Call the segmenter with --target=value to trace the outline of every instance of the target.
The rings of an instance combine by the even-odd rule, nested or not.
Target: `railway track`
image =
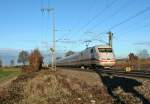
[[[143,78],[150,79],[150,72],[148,71],[136,71],[126,72],[122,70],[109,70],[111,69],[107,70],[109,69],[105,70],[103,69],[99,69],[95,71],[98,72],[100,75],[101,73],[104,74],[102,73],[111,75],[116,76],[130,77]]]
[[[150,71],[142,71],[136,70],[128,72],[125,72],[124,69],[117,70],[113,69],[90,69],[86,70],[88,69],[74,68],[67,68],[65,69],[71,70],[75,70],[89,72],[93,72],[91,73],[96,72],[100,74],[107,74],[113,76],[129,77],[142,78],[150,79]]]

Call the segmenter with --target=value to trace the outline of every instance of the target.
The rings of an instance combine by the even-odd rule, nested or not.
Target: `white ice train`
[[[114,66],[116,61],[115,60],[115,56],[112,48],[108,45],[97,45],[99,46],[90,47],[82,51],[83,52],[76,53],[67,57],[63,58],[59,60],[57,60],[57,66],[63,66],[78,67],[83,67],[81,66],[86,67],[110,67]]]

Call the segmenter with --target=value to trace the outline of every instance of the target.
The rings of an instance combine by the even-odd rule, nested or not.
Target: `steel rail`
[[[97,70],[98,73],[102,73],[114,75],[115,77],[115,75],[120,76],[124,76],[129,77],[127,76],[131,77],[135,77],[144,78],[150,79],[150,73],[148,70],[147,72],[145,71],[143,72],[142,70],[141,72],[139,71],[136,72],[136,71],[127,72],[123,71],[118,70],[120,71],[114,70],[108,70],[101,69]]]

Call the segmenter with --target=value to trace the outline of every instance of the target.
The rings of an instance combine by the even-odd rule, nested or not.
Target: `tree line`
[[[43,57],[39,50],[37,49],[33,49],[35,50],[31,51],[31,53],[27,53],[29,52],[23,50],[19,52],[18,57],[18,58],[17,62],[21,64],[23,69],[23,71],[36,71],[41,69],[43,61]],[[10,63],[12,66],[14,65],[15,61],[13,60],[11,60]],[[1,59],[0,61],[0,67],[4,66],[3,65],[3,63]]]
[[[41,67],[41,66],[43,62],[43,57],[38,49],[36,49],[32,51],[31,52],[30,54],[29,52],[24,50],[20,51],[18,55],[18,59],[17,62],[19,63],[24,67],[27,65],[32,65],[30,66],[35,67],[36,65],[40,67]],[[129,61],[129,64],[132,66],[137,63],[137,60],[142,59],[146,59],[150,58],[150,55],[146,49],[144,49],[142,50],[135,55],[134,53],[130,53],[128,57]],[[65,53],[65,57],[69,56],[75,53],[74,51],[69,51]],[[10,64],[11,66],[15,66],[15,62],[14,60],[10,60]],[[0,67],[4,66],[3,65],[3,62],[0,58]],[[57,61],[59,59],[61,59],[61,57],[57,57]],[[35,62],[35,66],[34,64]]]

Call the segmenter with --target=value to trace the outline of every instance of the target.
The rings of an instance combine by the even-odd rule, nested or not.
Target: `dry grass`
[[[23,75],[19,77],[15,80],[12,83],[7,89],[0,92],[0,102],[2,102],[2,104],[84,104],[93,104],[90,102],[94,102],[97,104],[108,104],[112,103],[112,100],[110,96],[106,94],[108,93],[107,92],[104,88],[96,86],[89,86],[85,81],[81,80],[76,77],[66,76],[68,75],[61,72],[63,71],[58,71],[54,72],[46,70],[46,71],[35,72],[33,73]]]
[[[59,68],[61,74],[67,74],[68,77],[80,78],[80,80],[85,81],[86,81],[86,83],[90,86],[97,86],[98,85],[100,87],[104,87],[102,83],[101,82],[100,76],[95,72],[91,72],[81,71],[75,70],[71,70],[71,68],[68,69],[64,68]]]
[[[12,82],[9,86],[2,90],[0,90],[0,103],[3,104],[114,104],[118,104],[117,100],[109,95],[106,89],[110,85],[103,85],[104,81],[104,78],[100,79],[99,75],[93,72],[87,72],[68,69],[59,68],[57,71],[44,70],[37,72],[28,73],[20,76],[16,79],[12,81]],[[124,102],[127,104],[141,104],[141,100],[133,95],[132,93],[126,92],[121,88],[123,87],[116,87],[116,89],[113,89],[113,93]],[[142,86],[138,86],[136,89],[140,91],[145,97],[145,98],[149,99],[149,81],[145,81]],[[110,78],[110,82],[114,79]]]
[[[140,69],[150,70],[150,59],[148,60],[139,60],[139,65]]]
[[[122,61],[117,61],[115,65],[115,68],[118,69],[122,69],[129,66],[128,61],[126,60],[120,60]]]
[[[137,66],[136,71],[137,69],[146,70],[150,70],[150,60],[149,59],[145,60],[143,59],[138,60],[138,63],[135,65]],[[116,69],[122,69],[129,66],[128,60],[120,60],[122,61],[117,61],[116,65],[115,66]]]

